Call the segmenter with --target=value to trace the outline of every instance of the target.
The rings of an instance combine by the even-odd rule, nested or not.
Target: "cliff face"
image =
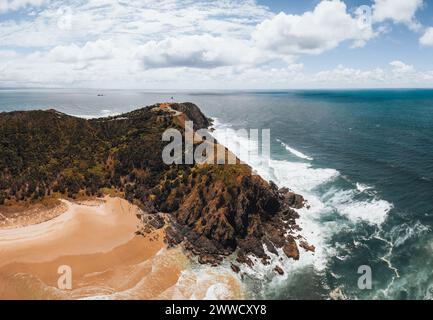
[[[169,106],[174,110],[184,113],[188,119],[192,120],[194,123],[194,130],[208,128],[211,124],[210,120],[206,117],[196,105],[191,103],[174,103]]]
[[[281,189],[257,176],[251,174],[251,168],[244,164],[228,165],[165,165],[162,160],[162,132],[171,127],[182,129],[182,121],[178,121],[177,117],[193,121],[196,129],[207,128],[211,123],[194,104],[169,104],[168,109],[177,111],[177,116],[156,105],[114,117],[89,120],[79,119],[52,110],[5,113],[0,114],[0,206],[35,201],[52,195],[74,197],[82,195],[100,195],[110,189],[123,194],[126,199],[140,206],[144,211],[156,214],[151,224],[159,229],[164,223],[158,212],[169,213],[169,223],[165,240],[171,245],[183,244],[186,249],[199,256],[200,262],[216,264],[226,255],[237,252],[239,262],[251,263],[249,253],[267,261],[264,245],[270,252],[277,253],[276,248],[282,248],[285,254],[294,259],[299,259],[299,251],[294,236],[298,215],[294,209],[303,207],[303,198],[285,189]],[[307,243],[304,248],[312,249]]]
[[[290,233],[297,231],[296,219],[298,215],[291,205],[298,208],[303,206],[303,198],[285,189],[279,189],[273,184],[269,184],[258,176],[251,175],[251,169],[245,165],[218,166],[208,165],[192,169],[188,193],[182,197],[177,210],[173,211],[173,222],[167,234],[169,244],[176,244],[183,241],[188,249],[199,255],[200,261],[215,264],[219,262],[223,256],[237,251],[239,261],[251,264],[251,260],[247,256],[251,253],[265,262],[268,258],[263,245],[272,253],[277,253],[276,248],[284,248],[284,252],[291,258],[298,259],[299,255],[296,243]],[[165,201],[170,205],[170,196]],[[173,185],[178,183],[174,180]]]

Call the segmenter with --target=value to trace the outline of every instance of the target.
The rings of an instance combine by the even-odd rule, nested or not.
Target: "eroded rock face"
[[[183,240],[183,238],[180,232],[176,229],[171,226],[168,226],[165,233],[165,240],[167,244],[168,242],[169,247],[172,247],[180,244]]]
[[[211,122],[209,118],[207,118],[195,104],[186,102],[188,103],[174,103],[170,104],[170,107],[174,110],[184,113],[188,119],[194,122],[194,130],[208,128],[211,124]]]
[[[219,261],[224,256],[237,252],[239,261],[251,265],[252,261],[246,256],[253,255],[260,259],[265,263],[269,258],[265,251],[264,245],[270,253],[278,254],[277,248],[282,248],[287,255],[295,260],[299,259],[299,252],[295,241],[292,236],[286,234],[297,229],[296,220],[299,216],[290,206],[295,204],[298,208],[303,201],[302,196],[296,195],[284,189],[278,190],[276,186],[268,183],[258,176],[251,175],[248,166],[243,165],[239,168],[227,168],[215,166],[203,167],[195,171],[197,181],[202,181],[205,174],[207,182],[203,184],[196,182],[189,193],[181,199],[178,210],[172,213],[176,220],[177,232],[185,238],[185,247],[201,257],[198,261],[206,263],[210,261],[209,255],[217,256]],[[228,170],[232,170],[229,176],[223,182],[220,175]]]
[[[315,252],[315,246],[313,245],[307,244],[309,243],[304,240],[301,240],[299,244],[300,247],[307,251],[314,252]]]
[[[252,169],[248,166],[239,162],[235,165],[205,165],[195,166],[187,172],[183,172],[180,177],[175,173],[171,175],[174,179],[162,186],[162,194],[168,194],[167,198],[161,198],[163,207],[172,208],[171,212],[174,222],[167,241],[175,243],[181,238],[186,249],[199,256],[199,262],[214,264],[236,251],[238,262],[252,265],[253,261],[248,256],[257,256],[265,265],[269,259],[265,249],[274,254],[278,254],[278,248],[283,249],[286,255],[296,260],[300,258],[297,243],[291,234],[301,230],[295,221],[300,216],[295,210],[303,207],[305,202],[303,197],[286,188],[279,189],[273,182],[267,182],[260,177],[252,174]],[[171,108],[182,112],[200,128],[209,126],[210,122],[196,106],[188,104],[172,104]],[[172,190],[181,187],[183,192],[174,199]]]
[[[296,209],[300,209],[304,207],[305,201],[303,197],[302,196],[290,191],[288,188],[282,188],[279,192],[283,195],[284,199],[289,206]]]
[[[293,237],[288,236],[286,244],[283,246],[283,250],[287,257],[291,258],[295,260],[299,260],[300,256],[298,247]]]

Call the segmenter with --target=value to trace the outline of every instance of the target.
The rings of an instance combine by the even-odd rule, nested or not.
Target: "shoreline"
[[[154,230],[144,236],[136,235],[141,222],[136,216],[141,210],[123,199],[106,196],[102,202],[87,201],[77,203],[61,200],[68,208],[64,213],[50,220],[37,224],[10,229],[0,229],[0,299],[170,299],[178,299],[205,298],[215,292],[215,286],[224,286],[227,298],[242,298],[241,284],[237,276],[230,273],[220,274],[204,266],[196,265],[180,246],[169,250],[164,242],[164,229]],[[72,290],[61,290],[56,287],[60,275],[57,268],[64,265],[70,266],[72,271]],[[203,274],[203,270],[207,270],[207,274]]]
[[[153,263],[161,255],[177,252],[175,260],[172,265],[162,267],[170,269],[166,272],[175,278],[165,277],[163,281],[170,281],[170,287],[175,286],[186,273],[200,282],[200,274],[186,270],[189,263],[196,258],[202,263],[218,264],[230,251],[212,251],[215,246],[211,241],[200,248],[189,241],[197,235],[190,231],[189,238],[174,228],[167,229],[168,247],[187,240],[185,246],[176,246],[176,249],[167,249],[164,231],[156,231],[148,237],[137,238],[136,234],[142,234],[140,228],[141,221],[136,218],[142,214],[138,208],[125,200],[106,196],[103,204],[86,201],[71,202],[66,200],[60,200],[69,207],[64,213],[44,222],[7,230],[0,230],[0,245],[7,248],[6,253],[0,260],[0,279],[4,268],[6,276],[24,274],[35,276],[37,281],[53,288],[58,277],[52,264],[69,265],[65,262],[71,261],[81,270],[78,275],[79,288],[87,288],[87,278],[93,275],[124,267],[124,255],[129,255],[133,250],[135,258],[145,255],[145,260],[140,262],[134,260],[133,264],[140,269],[148,263],[152,264],[151,272],[154,270]],[[254,185],[264,191],[265,200],[274,205],[278,202],[279,215],[263,227],[272,239],[266,245],[270,252],[276,252],[277,248],[281,248],[284,255],[295,260],[299,259],[298,238],[294,238],[291,231],[297,231],[295,222],[297,215],[290,205],[296,208],[303,205],[303,198],[287,189],[282,190],[260,178],[243,180],[246,186]],[[211,279],[224,277],[216,282],[207,280],[213,284],[209,287],[203,285],[196,288],[202,298],[216,295],[222,300],[226,291],[226,298],[240,298],[244,296],[240,279],[243,274],[236,275],[231,271],[240,268],[232,263],[231,268],[218,268],[219,275],[216,269],[207,270],[207,275],[214,274]],[[256,245],[244,242],[237,253],[236,263],[253,266],[253,256],[260,258],[264,265],[270,257],[265,250],[257,247],[263,239],[250,236]],[[117,286],[106,288],[105,281],[100,282],[101,288],[93,290],[91,294],[60,294],[60,298],[114,297],[127,289],[131,290],[148,277],[146,276],[133,286],[123,287]],[[185,128],[186,113],[174,110],[170,105],[159,104],[150,111],[166,111],[180,126]],[[253,170],[248,164],[233,173],[237,183]],[[100,260],[108,259],[109,268],[101,271],[102,265],[82,260],[96,257]],[[157,298],[162,292],[151,289],[152,293],[138,294],[140,298]],[[224,145],[224,158],[231,155],[237,159],[235,164],[240,164],[240,160]],[[206,121],[203,125],[208,127],[207,119],[194,104],[193,112],[199,112],[198,118]],[[248,201],[256,201],[255,196],[237,191]],[[261,214],[265,215],[272,210],[270,206],[269,209],[256,213],[256,218],[261,219]],[[276,265],[273,272],[283,274],[282,266]],[[218,183],[220,176],[218,170],[215,174],[215,187],[219,187]],[[180,297],[199,298],[195,292]],[[116,252],[116,260],[111,260],[106,255]],[[122,283],[129,280],[125,279],[125,274],[118,274]],[[220,225],[222,234],[227,231],[225,223]],[[211,211],[214,216],[206,217],[211,220],[221,213]],[[288,230],[276,227],[281,221]],[[181,214],[190,215],[189,211],[184,208]],[[206,266],[199,266],[195,269],[206,270]],[[175,105],[181,109],[192,106]],[[156,248],[154,252],[146,252],[152,247]],[[224,195],[220,192],[220,199],[225,199]],[[128,252],[118,249],[124,246]],[[48,276],[45,270],[51,270]],[[245,209],[242,203],[240,209]],[[189,252],[183,252],[182,247]],[[0,292],[0,298],[5,295]]]

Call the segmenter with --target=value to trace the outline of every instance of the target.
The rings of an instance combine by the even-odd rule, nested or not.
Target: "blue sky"
[[[388,33],[371,41],[365,46],[357,50],[351,50],[347,45],[325,53],[318,57],[306,57],[302,60],[315,71],[325,64],[328,66],[337,66],[340,64],[346,64],[358,68],[372,68],[382,66],[390,61],[397,59],[405,61],[421,69],[433,69],[433,47],[427,47],[419,45],[420,31],[414,33],[405,24],[393,24],[388,21],[391,25]],[[278,12],[282,11],[287,13],[300,14],[306,11],[312,10],[321,0],[286,1],[288,0],[262,0],[257,3],[268,6],[271,10]],[[416,12],[416,18],[423,26],[433,26],[433,1],[424,1],[424,5],[420,10]],[[366,0],[348,0],[344,1],[350,10],[365,5],[373,6],[374,1]]]
[[[222,1],[162,0],[73,0],[67,1],[45,0],[0,0],[0,86],[89,87],[164,89],[267,89],[316,88],[433,87],[433,0],[226,0]],[[371,14],[368,24],[360,24],[359,6],[369,6]]]

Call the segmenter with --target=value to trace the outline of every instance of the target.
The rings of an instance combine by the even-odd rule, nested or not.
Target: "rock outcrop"
[[[191,103],[173,103],[169,106],[174,110],[184,113],[188,119],[194,122],[194,128],[195,130],[208,128],[211,124],[211,120],[204,115],[201,111],[195,104]]]
[[[186,249],[199,256],[199,262],[205,263],[216,264],[226,256],[236,252],[238,262],[253,265],[250,255],[257,257],[266,264],[269,258],[265,249],[274,254],[278,254],[278,249],[282,249],[288,257],[295,260],[299,260],[299,252],[297,244],[292,234],[300,230],[295,220],[300,217],[295,210],[303,207],[305,202],[303,197],[286,188],[279,189],[273,182],[267,182],[260,177],[252,173],[252,168],[238,161],[236,165],[197,165],[190,169],[187,179],[183,174],[164,184],[162,188],[171,194],[166,198],[161,198],[164,207],[170,208],[175,207],[172,214],[173,220],[170,231],[166,239],[168,243],[173,245],[178,244],[180,238]],[[180,110],[186,115],[188,120],[199,123],[199,127],[206,126],[210,124],[198,108],[183,104],[170,106],[175,110]],[[186,186],[185,192],[179,197],[171,197],[175,188],[181,185]]]

